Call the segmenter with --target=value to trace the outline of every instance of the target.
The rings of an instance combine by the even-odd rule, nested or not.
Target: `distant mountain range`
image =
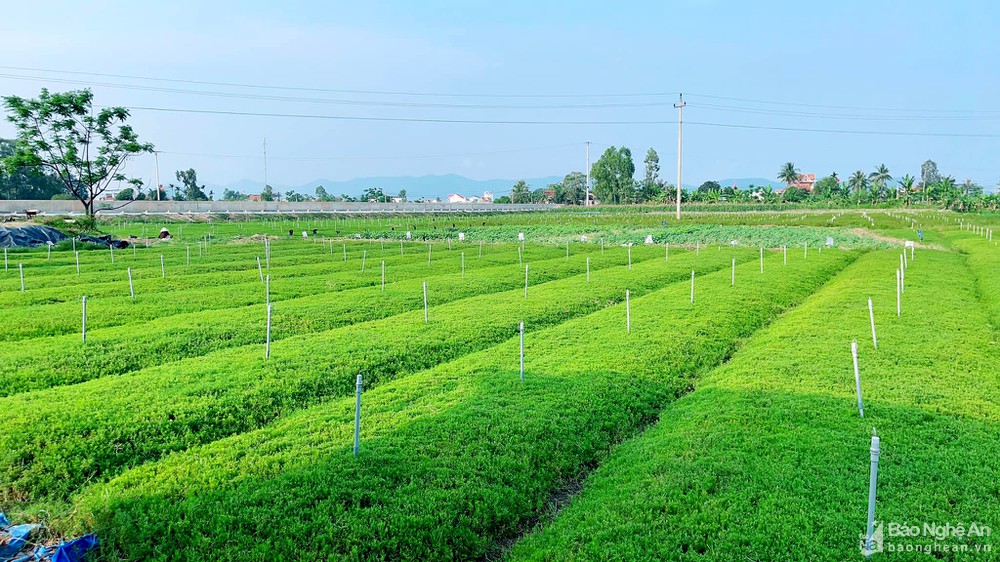
[[[480,196],[486,191],[494,192],[498,196],[509,193],[510,189],[517,180],[509,179],[476,180],[455,174],[446,175],[362,177],[349,180],[318,179],[301,185],[272,184],[274,188],[279,190],[282,194],[291,191],[310,196],[314,194],[316,187],[322,185],[329,194],[336,195],[345,194],[356,197],[366,189],[374,187],[380,188],[387,194],[395,195],[401,190],[406,190],[408,198],[412,200],[423,198],[431,199],[436,197],[445,198],[450,194],[475,195]],[[206,191],[212,190],[216,198],[221,198],[225,189],[248,193],[260,193],[263,187],[263,182],[245,179],[225,185],[211,184],[206,186]],[[781,187],[781,182],[760,178],[725,178],[717,181],[724,187],[735,185],[744,190],[750,185],[760,186],[771,185],[776,188]],[[562,176],[523,178],[534,190],[562,180]],[[684,189],[696,189],[698,185],[684,184]]]

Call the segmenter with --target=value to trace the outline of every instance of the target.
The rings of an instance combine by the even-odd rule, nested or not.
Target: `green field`
[[[94,531],[102,541],[92,560],[862,560],[858,545],[867,520],[871,428],[882,438],[876,519],[902,523],[1000,526],[1000,249],[986,234],[996,219],[922,210],[852,210],[690,214],[678,222],[662,209],[611,208],[595,213],[561,211],[496,215],[222,217],[166,223],[117,217],[101,227],[117,237],[137,236],[135,247],[117,251],[61,243],[52,250],[9,251],[0,282],[0,509],[18,521],[39,521],[67,537]],[[872,556],[914,561],[928,557],[956,560],[993,560],[991,537],[887,537],[909,549]],[[907,258],[900,316],[896,312],[896,272],[905,241],[918,242]],[[865,418],[858,416],[851,341],[858,341]],[[356,376],[363,377],[359,454],[354,454]],[[872,298],[879,348],[873,346],[867,299]],[[82,336],[82,296],[87,295],[87,341]],[[174,240],[146,240],[166,225]],[[519,328],[524,323],[524,372],[521,380]],[[269,356],[265,356],[268,301],[271,305]]]

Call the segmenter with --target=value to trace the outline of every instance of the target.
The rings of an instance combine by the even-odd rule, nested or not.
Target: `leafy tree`
[[[132,188],[125,188],[120,191],[116,193],[114,199],[118,201],[131,201],[137,198],[135,197],[136,191]]]
[[[777,179],[785,183],[786,187],[790,187],[799,180],[800,175],[799,171],[792,162],[786,162],[782,167],[779,172]]]
[[[291,191],[286,192],[286,201],[293,202],[302,202],[307,201],[308,198],[304,195],[296,192],[293,190],[289,190]]]
[[[635,195],[635,182],[634,178],[635,168],[630,149],[623,147],[619,149],[610,146],[592,167],[591,175],[595,181],[594,193],[598,199],[615,204],[632,202]]]
[[[183,196],[184,200],[195,201],[203,201],[209,199],[204,192],[204,185],[199,186],[197,182],[197,175],[195,169],[191,168],[187,170],[180,170],[175,173],[177,180],[181,182],[184,191]]]
[[[246,196],[242,193],[237,191],[226,188],[223,193],[223,201],[236,201],[245,200]]]
[[[127,177],[122,171],[132,156],[153,151],[153,144],[139,142],[137,135],[127,123],[129,112],[125,107],[106,107],[94,114],[92,92],[88,90],[52,93],[43,88],[37,99],[27,99],[16,96],[4,96],[4,105],[9,114],[8,119],[17,131],[14,154],[3,160],[8,173],[19,168],[45,169],[57,177],[66,191],[82,203],[88,215],[94,215],[94,203],[110,186],[112,182],[124,182],[139,188],[142,184],[142,180]]]
[[[494,203],[501,204],[509,204],[512,202],[510,197],[505,195],[503,196],[497,197],[494,201]]]
[[[364,190],[361,196],[361,201],[374,202],[386,202],[390,199],[385,194],[381,188],[373,187]]]
[[[331,197],[323,186],[320,185],[315,188],[315,194],[316,200],[321,201],[330,201]]]
[[[809,194],[807,190],[798,188],[793,186],[788,186],[782,194],[782,200],[788,202],[801,202],[807,199]]]
[[[651,147],[647,152],[644,162],[645,169],[644,178],[640,186],[639,200],[643,202],[657,200],[663,189],[664,183],[659,177],[660,167],[658,153]]]
[[[721,191],[721,185],[717,181],[711,180],[702,183],[696,190],[700,193],[706,193],[712,191]]]
[[[826,198],[834,198],[840,196],[840,182],[834,173],[817,181],[814,186],[814,193],[818,196]]]
[[[15,166],[11,170],[2,165],[2,160],[11,156],[15,153],[15,141],[0,138],[0,199],[29,199],[46,200],[59,193],[63,193],[63,186],[56,176],[44,169]]]
[[[559,195],[556,202],[572,205],[578,205],[583,204],[586,194],[586,175],[580,172],[569,172],[563,179],[560,185]]]
[[[275,192],[273,188],[268,184],[264,186],[264,187],[261,193],[261,200],[266,202],[275,201]]]
[[[405,189],[401,189],[398,193],[397,197],[400,201],[401,202],[407,202],[407,192]]]
[[[523,179],[516,182],[512,188],[510,198],[513,203],[529,203],[531,198],[530,188],[526,182]]]
[[[921,183],[925,190],[933,184],[937,184],[942,179],[939,173],[937,165],[933,160],[928,159],[921,166]]]

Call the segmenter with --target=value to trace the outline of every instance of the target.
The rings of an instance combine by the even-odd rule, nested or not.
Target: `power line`
[[[446,124],[499,125],[588,125],[596,126],[607,125],[664,125],[677,124],[676,120],[605,120],[601,121],[581,120],[497,120],[395,117],[359,116],[283,113],[175,108],[143,106],[130,106],[129,110],[144,111],[239,116],[356,121],[427,123]],[[1000,138],[1000,134],[978,133],[921,132],[869,130],[822,129],[692,121],[685,121],[690,125],[731,128],[817,133],[939,137],[974,138]]]
[[[875,115],[851,114],[822,113],[773,109],[752,108],[704,103],[696,103],[691,105],[702,108],[732,112],[781,116],[804,117],[826,119],[861,120],[872,121],[970,121],[1000,119],[1000,114],[986,114],[973,116],[969,115],[895,115],[891,116]]]
[[[488,151],[444,154],[413,155],[363,156],[347,156],[343,157],[331,156],[327,157],[287,156],[276,156],[270,154],[266,157],[270,160],[307,161],[349,161],[372,160],[397,160],[420,159],[451,158],[540,151],[579,146],[582,143],[567,143],[567,144]],[[180,156],[191,156],[221,158],[248,159],[260,159],[261,155],[213,154],[157,150],[158,153]]]
[[[75,71],[0,65],[0,69],[23,71],[79,75],[112,78],[217,86],[291,91],[325,92],[327,93],[427,97],[476,98],[553,98],[646,97],[671,96],[677,93],[671,92],[633,93],[549,94],[452,93],[350,89],[337,89],[295,86],[280,86],[245,83],[203,81],[197,80],[152,77],[131,75]]]
[[[32,81],[131,90],[234,99],[341,105],[357,106],[460,109],[593,109],[667,106],[667,102],[642,102],[532,105],[472,104],[441,103],[437,102],[413,102],[295,97],[184,89],[101,82],[82,80],[6,74],[0,74],[0,78],[16,80]]]
[[[777,101],[713,95],[709,94],[689,94],[689,96],[700,97],[721,100],[771,105],[804,107],[826,109],[852,110],[871,111],[904,112],[943,113],[978,113],[978,110],[942,109],[887,108],[881,107],[846,106]]]
[[[17,66],[0,65],[0,69],[58,74],[198,85],[286,91],[319,92],[345,94],[427,97],[468,98],[614,98],[639,97],[661,97],[676,96],[678,92],[587,93],[556,93],[552,94],[530,93],[470,93],[348,89],[341,89],[295,86],[287,86],[234,82],[224,82],[105,73]],[[757,99],[709,94],[689,93],[689,97],[741,102],[755,104],[839,110],[874,111],[905,113],[972,114],[998,114],[1000,111],[990,111],[951,109],[924,109],[873,107],[807,103]],[[35,77],[31,79],[56,81],[59,79],[43,77]],[[124,87],[129,85],[117,85]]]

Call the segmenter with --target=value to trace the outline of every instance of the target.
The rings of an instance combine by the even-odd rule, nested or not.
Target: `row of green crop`
[[[997,484],[1000,480],[1000,358],[972,276],[958,254],[918,251],[909,266],[901,317],[896,318],[894,270],[898,262],[895,252],[873,253],[859,261],[825,289],[749,341],[728,365],[708,375],[695,392],[667,408],[654,428],[619,448],[584,484],[582,493],[546,527],[514,547],[510,560],[860,560],[859,538],[865,533],[872,429],[877,428],[881,448],[875,517],[883,526],[885,555],[894,560],[988,560],[995,555],[975,552],[976,545],[990,545],[990,537],[891,536],[889,524],[923,527],[927,524],[994,525],[1000,516]],[[858,413],[850,347],[853,338],[859,341],[864,418]],[[876,311],[878,349],[873,349],[867,305],[870,296]],[[968,548],[967,552],[950,552],[940,547]],[[938,551],[916,552],[916,545]]]
[[[546,510],[548,498],[603,459],[609,448],[655,418],[663,404],[688,391],[699,373],[723,361],[741,341],[785,308],[798,302],[855,257],[843,252],[828,252],[782,269],[780,255],[769,256],[763,275],[754,261],[738,267],[736,287],[731,286],[729,269],[697,278],[695,304],[690,303],[688,282],[679,283],[631,301],[632,330],[627,334],[624,304],[527,336],[525,382],[519,382],[517,339],[495,348],[376,388],[363,395],[360,455],[352,458],[353,399],[336,400],[299,413],[259,431],[216,442],[128,472],[105,485],[88,488],[75,501],[76,526],[100,533],[104,558],[149,559],[223,557],[262,560],[350,559],[355,560],[472,560],[494,555],[496,546]]]
[[[0,396],[116,375],[228,348],[264,342],[266,326],[265,308],[261,305],[175,315],[149,321],[138,330],[132,325],[89,330],[86,343],[77,334],[8,342],[0,355]],[[427,281],[429,306],[434,306],[475,295],[495,293],[524,286],[523,266],[514,263],[492,267],[469,268],[463,277],[460,267],[444,273],[437,267],[431,276],[400,279],[394,271],[384,289],[379,285],[277,301],[273,306],[272,341],[317,332],[391,316],[423,307],[422,282]],[[570,260],[560,258],[531,262],[529,266],[529,283],[534,285],[585,272],[588,264],[577,255]],[[626,267],[620,251],[591,257],[589,267],[592,272],[611,267]],[[684,253],[676,252],[675,261]]]
[[[204,277],[205,286],[183,290],[143,292],[143,286],[138,286],[135,303],[130,297],[127,281],[116,289],[119,296],[107,296],[107,285],[102,292],[88,294],[88,328],[96,329],[144,322],[177,314],[248,306],[265,302],[266,285],[262,284],[257,271],[245,271],[245,282],[216,286],[211,275]],[[273,269],[270,281],[270,298],[273,302],[354,288],[381,284],[381,268],[379,263],[368,263],[364,272],[360,272],[360,260],[351,263],[353,271],[325,272],[326,268],[335,269],[330,265],[292,267],[282,271],[292,276],[276,275]],[[38,337],[79,333],[81,326],[81,302],[79,294],[74,298],[65,295],[49,305],[39,303],[10,308],[5,314],[6,325],[0,335],[0,340],[10,341]],[[460,271],[461,255],[449,254],[428,265],[425,258],[413,255],[393,260],[386,265],[387,281],[421,277],[444,271]],[[479,267],[507,263],[519,263],[516,248],[506,247],[502,252],[497,249],[474,263]],[[528,252],[533,257],[554,257],[559,251],[537,247]],[[474,260],[465,259],[467,268],[472,269]],[[618,251],[623,264],[627,257],[624,251]],[[307,276],[293,276],[304,272],[313,273]]]
[[[976,277],[978,295],[990,312],[991,323],[996,331],[1000,333],[1000,273],[1000,248],[997,244],[1000,240],[992,241],[981,235],[966,231],[953,231],[945,234],[946,241],[953,247],[965,254],[966,264]]]
[[[642,244],[651,236],[654,243],[679,245],[689,247],[713,245],[764,246],[770,248],[811,246],[817,248],[826,245],[828,237],[833,239],[833,244],[839,247],[868,249],[888,247],[895,244],[884,240],[863,235],[845,227],[782,227],[760,228],[742,225],[700,225],[686,224],[678,226],[627,226],[612,224],[604,226],[568,223],[564,225],[517,225],[493,227],[473,227],[467,232],[471,240],[497,240],[505,242],[516,242],[522,233],[528,241],[551,244],[580,243],[584,234],[588,243],[616,245],[627,244]],[[399,237],[400,233],[381,230],[369,232],[364,235],[373,239]],[[433,235],[439,239],[449,236],[449,232],[438,232]]]
[[[25,288],[30,294],[37,289],[79,286],[88,287],[95,283],[101,283],[109,277],[122,278],[127,268],[132,267],[134,277],[158,279],[165,274],[168,280],[185,280],[187,276],[257,270],[257,258],[261,259],[261,268],[277,268],[313,264],[329,264],[332,268],[349,267],[345,262],[353,263],[364,255],[375,260],[400,258],[405,256],[426,257],[428,244],[405,244],[402,250],[396,245],[370,242],[336,242],[326,247],[316,244],[287,242],[271,244],[271,259],[269,263],[262,245],[229,244],[216,246],[212,254],[194,255],[189,260],[184,251],[170,252],[161,248],[140,251],[133,259],[131,253],[124,259],[118,257],[113,265],[106,254],[101,260],[80,261],[80,275],[76,273],[75,257],[70,257],[68,262],[41,260],[22,263],[25,274]],[[13,267],[5,271],[0,270],[0,293],[9,295],[21,291],[18,263],[12,263]],[[479,256],[479,245],[453,245],[451,251],[439,243],[432,250],[432,258],[445,254],[466,252],[470,258]],[[486,245],[483,249],[484,256],[494,253],[495,248]],[[164,258],[161,266],[160,255]]]
[[[461,214],[369,215],[320,216],[298,220],[288,216],[274,217],[232,217],[210,223],[186,224],[183,231],[178,230],[176,223],[157,223],[153,230],[165,225],[181,238],[194,242],[209,232],[220,239],[245,236],[255,232],[287,238],[289,228],[298,236],[302,230],[318,229],[318,235],[328,237],[367,236],[384,232],[394,237],[402,236],[409,230],[414,237],[446,238],[457,239],[458,233],[470,233],[473,228],[555,227],[560,230],[570,227],[578,233],[583,226],[595,226],[607,229],[617,226],[627,228],[660,226],[665,220],[669,226],[694,225],[724,225],[829,226],[879,228],[900,228],[906,223],[895,215],[905,214],[903,210],[867,209],[800,210],[778,210],[750,209],[727,212],[714,208],[707,211],[685,210],[680,221],[674,218],[672,210],[661,207],[603,207],[586,209],[556,209],[542,212],[499,214]],[[141,235],[143,227],[150,233],[150,226],[137,217],[119,227],[115,226],[110,229],[120,235]],[[910,210],[906,214],[926,216],[941,214]],[[863,215],[878,217],[874,227]],[[829,222],[832,216],[838,217],[833,223]]]
[[[370,386],[494,345],[512,336],[519,320],[536,330],[622,301],[626,288],[638,295],[688,277],[696,263],[700,272],[729,266],[730,255],[696,256],[689,254],[672,259],[670,265],[655,261],[594,272],[587,286],[576,276],[530,288],[527,299],[521,289],[459,300],[430,309],[427,324],[422,310],[306,336],[291,337],[271,344],[271,358],[267,361],[260,346],[236,348],[146,369],[120,377],[106,377],[79,384],[0,398],[0,493],[10,498],[66,495],[86,482],[104,479],[126,468],[158,458],[168,453],[264,425],[298,408],[353,391],[354,375],[363,372]]]

